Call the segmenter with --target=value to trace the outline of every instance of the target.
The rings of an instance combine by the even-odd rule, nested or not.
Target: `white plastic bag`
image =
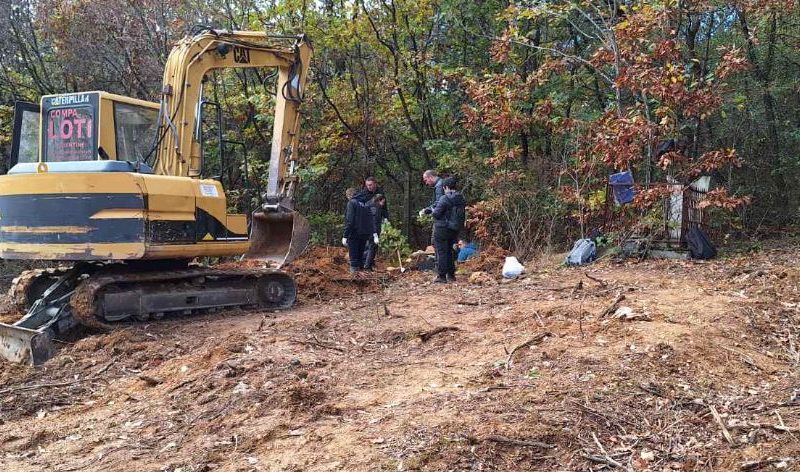
[[[502,269],[502,274],[504,278],[512,279],[517,277],[524,271],[524,267],[521,264],[516,257],[511,256],[505,258],[505,262]]]

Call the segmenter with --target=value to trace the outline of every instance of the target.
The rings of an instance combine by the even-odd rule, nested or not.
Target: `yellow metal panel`
[[[81,226],[21,226],[0,226],[0,232],[13,233],[40,234],[87,234],[97,228]]]
[[[156,246],[152,245],[147,247],[144,259],[188,258],[207,256],[234,256],[246,253],[249,248],[249,242],[243,241],[241,242],[199,242],[195,244],[177,245],[162,245]]]
[[[22,258],[49,260],[79,260],[83,258],[90,259],[137,259],[142,257],[146,251],[143,243],[102,243],[80,244],[34,244],[0,243],[0,257],[13,259]]]
[[[247,220],[246,215],[240,214],[227,214],[226,217],[226,226],[229,231],[236,234],[247,234]]]
[[[116,148],[115,126],[113,108],[113,102],[105,97],[101,94],[98,119],[99,127],[99,145],[113,161],[117,159]]]
[[[124,96],[106,92],[100,92],[101,99],[114,101],[132,105],[145,107],[157,110],[159,109],[159,103],[142,100]]]
[[[192,180],[195,184],[194,189],[197,201],[197,208],[202,209],[217,220],[224,225],[226,221],[226,199],[224,191],[219,181],[209,179],[204,180]]]
[[[46,173],[8,175],[0,176],[0,195],[31,195],[61,193],[143,193],[142,180],[142,174],[122,173]]]
[[[146,212],[139,209],[104,209],[90,216],[90,219],[141,219],[145,217]]]
[[[145,175],[144,180],[145,186],[148,197],[148,214],[155,219],[159,219],[155,214],[162,213],[172,213],[179,212],[191,214],[191,218],[185,219],[194,219],[195,208],[195,188],[198,182],[193,179],[185,177],[178,177],[155,175]]]

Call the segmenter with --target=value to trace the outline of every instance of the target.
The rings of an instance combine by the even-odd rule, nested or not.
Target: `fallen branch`
[[[290,339],[290,341],[296,343],[326,349],[334,350],[340,352],[345,352],[345,350],[339,347],[323,343],[317,340],[312,342],[311,340],[307,341],[299,339]]]
[[[592,432],[592,437],[595,443],[603,455],[602,456],[592,455],[585,455],[583,456],[593,461],[607,464],[621,469],[630,470],[622,464],[617,461],[610,456],[605,449],[594,432]]]
[[[519,440],[505,437],[497,435],[491,435],[483,438],[483,440],[497,443],[502,444],[521,447],[536,447],[544,449],[551,449],[556,447],[555,445],[538,441],[524,440]]]
[[[730,446],[736,445],[731,435],[719,414],[716,409],[713,405],[709,405],[709,409],[714,419],[720,427],[722,431],[724,437]]]
[[[172,392],[181,388],[195,381],[195,379],[187,379],[172,387],[169,391]]]
[[[619,468],[627,471],[627,468],[619,462],[608,456],[592,455],[583,453],[580,455],[584,458],[593,462],[604,464]]]
[[[604,281],[598,278],[592,276],[588,273],[583,274],[589,279],[597,283],[602,287],[605,288],[609,285]]]
[[[427,342],[429,339],[438,334],[449,331],[459,331],[459,328],[452,326],[445,326],[443,327],[438,327],[432,330],[420,333],[418,335],[422,342]]]
[[[113,359],[109,362],[99,370],[96,372],[95,376],[97,376],[103,373],[109,369],[116,361],[116,359]]]
[[[747,422],[749,423],[744,423],[732,425],[729,426],[729,429],[739,430],[760,429],[773,429],[780,432],[795,433],[800,432],[800,427],[792,427],[784,425],[776,424],[763,423],[759,423]]]
[[[783,462],[788,462],[792,461],[792,458],[775,458],[769,457],[764,459],[745,462],[741,464],[740,469],[744,471],[756,470],[773,464],[777,464]]]
[[[90,381],[95,379],[96,377],[92,376],[86,378],[63,382],[29,385],[25,386],[13,387],[2,390],[0,390],[0,396],[5,395],[9,393],[13,393],[17,392],[34,390],[42,388],[48,388],[68,386],[86,381]]]
[[[571,286],[555,287],[530,287],[526,288],[526,290],[530,290],[537,291],[535,290],[544,291],[556,291],[573,290],[577,287],[574,285],[569,285]]]
[[[611,313],[615,311],[616,307],[619,303],[625,299],[625,295],[618,291],[617,295],[611,304],[601,312],[598,316],[598,318],[603,318]]]
[[[545,338],[552,335],[552,333],[546,331],[537,335],[530,339],[518,345],[511,350],[508,354],[505,365],[507,370],[511,368],[513,355],[519,350],[530,346],[541,341]]]

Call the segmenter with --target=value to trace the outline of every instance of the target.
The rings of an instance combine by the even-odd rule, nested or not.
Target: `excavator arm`
[[[216,69],[276,67],[278,71],[268,182],[263,208],[252,215],[251,224],[249,258],[270,260],[280,265],[296,257],[306,246],[309,238],[308,222],[294,211],[293,199],[297,178],[294,174],[296,165],[300,110],[311,54],[311,45],[305,36],[273,36],[262,32],[226,31],[206,29],[198,34],[184,39],[174,47],[168,58],[165,68],[159,118],[159,132],[158,151],[154,168],[158,174],[194,177],[200,177],[203,166],[201,145],[196,132],[200,115],[203,81],[208,72]]]
[[[178,176],[200,177],[202,166],[201,146],[195,134],[202,96],[203,81],[207,73],[215,69],[276,67],[278,71],[274,124],[267,195],[271,198],[290,199],[293,191],[293,175],[300,120],[300,106],[305,85],[312,48],[305,36],[273,36],[263,32],[225,31],[208,29],[196,35],[185,38],[174,47],[166,62],[162,90],[158,152],[154,168],[158,174]]]

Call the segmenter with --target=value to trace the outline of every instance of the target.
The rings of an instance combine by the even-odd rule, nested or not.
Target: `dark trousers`
[[[366,242],[366,249],[364,255],[364,263],[363,267],[368,269],[372,269],[374,265],[374,262],[378,248],[378,245],[373,242],[375,241],[371,238],[368,238]]]
[[[447,275],[455,276],[455,261],[456,255],[454,247],[457,241],[458,232],[452,230],[436,227],[433,232],[434,247],[436,254],[437,273],[439,277],[444,277]]]
[[[364,265],[364,249],[368,238],[355,236],[355,237],[346,238],[349,252],[350,264],[350,268],[362,269]]]

